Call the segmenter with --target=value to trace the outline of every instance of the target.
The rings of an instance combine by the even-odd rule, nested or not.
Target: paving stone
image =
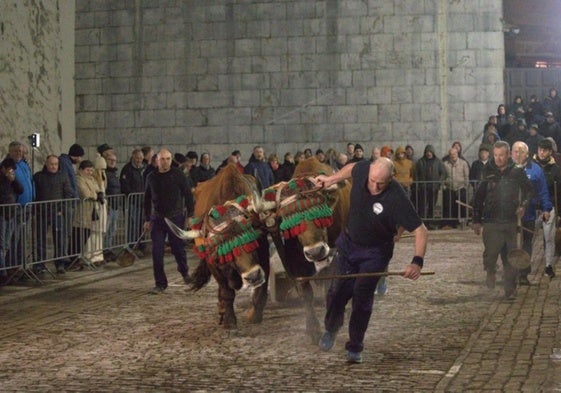
[[[0,388],[1,392],[90,391],[151,392],[239,392],[244,391],[285,392],[404,392],[553,391],[561,387],[561,337],[559,323],[560,282],[544,277],[542,256],[534,254],[534,271],[530,277],[535,286],[521,290],[515,302],[505,302],[500,287],[491,291],[485,289],[481,258],[483,248],[481,238],[468,231],[432,231],[424,269],[436,271],[435,276],[425,276],[415,282],[396,277],[389,278],[389,294],[375,299],[374,312],[365,339],[364,364],[350,365],[346,364],[344,345],[347,338],[347,320],[331,352],[321,352],[305,335],[304,313],[297,298],[267,305],[263,323],[257,325],[247,324],[242,313],[248,307],[250,291],[239,291],[236,301],[239,329],[229,332],[217,325],[216,302],[217,285],[213,282],[195,294],[186,290],[170,256],[165,259],[170,288],[161,297],[147,294],[153,283],[150,259],[141,259],[129,268],[101,269],[95,272],[70,272],[63,278],[48,279],[43,286],[21,284],[0,288]],[[413,246],[412,239],[404,239],[396,245],[391,270],[401,270],[411,258]],[[316,312],[323,319],[323,299],[317,299]],[[189,252],[191,268],[196,266],[196,259]]]

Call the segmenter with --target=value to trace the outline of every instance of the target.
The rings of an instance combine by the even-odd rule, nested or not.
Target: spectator
[[[406,157],[414,163],[415,163],[416,159],[414,153],[414,149],[411,145],[407,145],[405,148]]]
[[[394,155],[393,149],[389,146],[383,146],[381,150],[380,155],[381,157],[385,157],[391,160],[393,159],[393,153]]]
[[[483,179],[484,172],[485,168],[489,161],[490,153],[490,148],[488,144],[483,143],[479,146],[478,155],[478,159],[473,162],[471,167],[470,174],[470,180],[474,190],[476,190],[478,185]]]
[[[239,150],[235,150],[225,159],[224,159],[220,166],[217,168],[216,173],[227,165],[231,163],[235,165],[240,173],[243,174],[244,170],[244,168],[241,164],[240,162],[241,154]]]
[[[145,192],[143,172],[145,168],[143,161],[144,155],[140,149],[133,149],[130,160],[122,169],[120,175],[120,180],[121,192],[127,197],[129,209],[128,215],[124,215],[128,218],[127,226],[128,230],[128,236],[127,241],[131,248],[142,233],[143,206],[141,193]],[[138,248],[138,253],[142,253],[143,245]]]
[[[496,126],[497,130],[501,130],[503,126],[507,124],[507,120],[506,107],[504,104],[500,104],[497,109],[497,121]]]
[[[348,160],[348,156],[344,153],[339,153],[337,159],[337,163],[336,163],[338,171],[339,170],[340,170],[347,164]]]
[[[540,140],[544,139],[544,137],[540,134],[539,133],[539,128],[537,124],[532,124],[529,129],[528,133],[526,137],[525,142],[528,146],[530,155],[532,157],[537,154],[538,146]]]
[[[106,154],[105,160],[107,165],[105,172],[107,180],[106,194],[107,198],[107,226],[103,242],[104,258],[107,261],[112,261],[116,260],[116,256],[112,250],[115,245],[115,238],[117,230],[119,211],[123,209],[124,205],[124,201],[121,195],[120,183],[117,165],[117,158],[114,152]]]
[[[458,151],[454,148],[449,149],[449,160],[442,162],[446,171],[446,176],[443,193],[443,229],[451,228],[456,228],[458,224],[458,218],[463,219],[467,217],[465,206],[457,205],[456,201],[458,200],[467,205],[467,191],[469,183],[469,166],[467,161],[460,159]]]
[[[34,216],[35,220],[36,242],[36,260],[41,261],[41,263],[34,265],[35,273],[41,273],[46,270],[45,264],[43,262],[47,260],[47,232],[49,225],[51,228],[52,240],[54,247],[54,255],[56,272],[60,274],[65,274],[65,261],[60,259],[65,255],[67,232],[70,228],[65,226],[65,216],[70,210],[70,204],[64,203],[61,200],[72,198],[73,192],[67,175],[59,169],[59,158],[54,155],[49,155],[46,159],[45,164],[42,170],[34,175],[34,180],[36,188],[36,202],[51,201],[56,201],[59,203],[41,204],[34,205],[36,209]]]
[[[326,157],[324,151],[321,149],[317,149],[316,152],[315,156],[317,160],[321,163],[325,164],[326,162]]]
[[[558,146],[560,145],[561,141],[561,126],[558,121],[554,118],[554,114],[550,111],[545,112],[546,120],[541,126],[538,132],[545,137],[552,137]]]
[[[337,165],[337,159],[338,153],[334,148],[330,148],[326,151],[325,156],[326,156],[325,163],[326,164],[335,172],[338,170]]]
[[[145,217],[144,230],[150,230],[152,242],[152,253],[155,287],[151,290],[150,294],[160,294],[166,290],[168,283],[164,268],[164,243],[167,236],[171,249],[176,261],[177,269],[183,277],[184,282],[188,285],[192,281],[188,273],[187,257],[183,241],[174,234],[166,223],[165,218],[170,220],[179,227],[187,227],[194,211],[194,205],[193,196],[184,175],[179,169],[171,167],[172,156],[170,150],[162,149],[158,154],[159,167],[157,172],[153,172],[147,179],[144,201],[144,213]]]
[[[143,159],[144,166],[146,167],[152,162],[152,158],[155,156],[154,151],[151,146],[145,145],[140,149],[142,152],[144,158]]]
[[[403,187],[408,197],[410,197],[411,191],[411,186],[413,182],[414,176],[414,163],[406,157],[405,149],[401,146],[396,149],[395,159],[393,160],[395,172],[395,178],[398,183]]]
[[[354,153],[355,145],[351,142],[350,141],[347,145],[346,149],[347,161],[353,158],[354,157]]]
[[[458,155],[458,158],[462,160],[467,164],[469,169],[469,162],[464,158],[462,153],[463,149],[462,145],[460,141],[454,141],[451,146],[451,148],[453,148],[457,151]],[[441,159],[443,163],[449,160],[450,158],[449,153]]]
[[[62,171],[68,176],[73,193],[73,198],[78,198],[78,192],[76,182],[76,176],[74,166],[81,162],[82,158],[85,154],[84,150],[81,146],[77,144],[73,144],[70,148],[67,154],[61,154],[59,157],[59,166]]]
[[[423,219],[434,219],[434,209],[441,183],[446,179],[446,170],[441,160],[437,158],[435,151],[433,146],[429,144],[425,147],[423,156],[415,164],[415,184],[417,193],[416,197],[417,205],[417,210]],[[433,223],[432,227],[435,227]]]
[[[76,178],[78,189],[78,194],[80,201],[74,215],[72,234],[72,254],[81,254],[91,234],[91,229],[94,222],[100,220],[98,199],[101,194],[101,190],[93,176],[94,170],[94,163],[88,160],[85,160],[80,162]]]
[[[191,160],[193,167],[196,167],[198,163],[198,158],[199,160],[198,154],[194,151],[188,151],[186,155],[187,158]]]
[[[149,174],[157,170],[158,167],[157,156],[155,153],[154,155],[152,155],[151,159],[148,165],[147,165],[142,173],[143,179],[144,184],[146,184],[146,179]]]
[[[244,169],[244,173],[254,176],[258,181],[263,189],[272,186],[274,183],[274,176],[272,171],[265,159],[265,155],[264,150],[261,146],[254,146],[253,153]]]
[[[279,162],[278,157],[277,155],[273,153],[273,154],[269,155],[268,162],[274,177],[274,183],[276,183],[280,182],[280,177],[279,170],[280,166]]]
[[[482,143],[488,144],[489,146],[493,146],[495,142],[499,141],[501,139],[500,138],[495,125],[492,123],[487,123],[484,129],[484,133],[482,139]]]
[[[536,123],[537,124],[541,123],[545,120],[543,106],[536,95],[534,94],[530,96],[530,101],[526,109],[526,124],[532,124]]]
[[[304,153],[301,151],[297,151],[294,157],[295,165],[297,166],[299,162],[304,160],[306,158]]]
[[[507,141],[511,147],[518,139],[518,130],[515,116],[510,112],[507,117],[507,123],[500,128],[499,129],[499,135],[501,140]]]
[[[92,176],[96,182],[98,188],[97,203],[96,207],[98,212],[98,219],[92,221],[91,232],[86,244],[85,251],[85,258],[91,263],[95,265],[100,265],[105,262],[103,252],[104,248],[103,241],[107,227],[107,205],[105,196],[107,185],[106,169],[107,165],[105,159],[98,154],[94,162],[94,171]]]
[[[543,139],[548,140],[552,143],[552,146],[553,150],[552,155],[556,162],[557,163],[561,163],[561,153],[558,152],[557,144],[556,143],[553,138],[549,137],[546,137]],[[560,165],[561,167],[561,164],[557,164]]]
[[[33,180],[33,175],[30,167],[24,157],[26,148],[21,142],[15,141],[9,144],[9,148],[8,157],[13,159],[16,165],[15,174],[16,178],[23,188],[23,192],[18,195],[17,202],[23,207],[35,199],[35,192]],[[23,209],[19,209],[19,216],[16,216],[16,225],[9,253],[11,263],[15,266],[25,260],[25,256],[24,233],[26,229],[30,227],[31,219],[30,214]]]
[[[195,187],[200,183],[208,180],[212,178],[215,174],[215,170],[210,164],[211,161],[210,154],[211,153],[205,152],[200,155],[200,166],[194,167],[191,171],[191,176],[193,180]]]
[[[552,112],[554,117],[555,121],[559,122],[561,119],[561,99],[558,95],[557,88],[550,88],[548,96],[544,100],[543,106],[545,112]]]
[[[294,160],[292,153],[288,152],[284,154],[284,161],[280,166],[278,176],[279,181],[289,181],[292,177],[296,166]]]
[[[15,175],[16,163],[12,158],[5,158],[0,165],[0,205],[7,205],[5,206],[0,206],[0,285],[6,284],[8,279],[7,270],[7,253],[10,247],[11,239],[14,234],[16,225],[15,220],[16,215],[15,206],[6,206],[17,204],[17,197],[23,193],[23,187],[17,179]]]
[[[313,155],[312,150],[310,148],[306,148],[304,151],[304,155],[306,159],[311,158]]]
[[[555,243],[557,215],[560,210],[561,202],[561,169],[552,156],[553,150],[553,145],[551,141],[547,139],[542,139],[538,145],[538,152],[534,160],[543,170],[547,186],[550,199],[553,205],[553,209],[551,210],[549,220],[544,220],[542,216],[538,220],[538,227],[543,226],[545,267],[545,272],[551,279],[555,277],[554,265],[555,259]]]
[[[509,111],[514,114],[517,121],[522,120],[526,121],[525,120],[525,106],[522,97],[519,95],[515,96],[514,101]]]
[[[106,143],[103,144],[97,147],[97,151],[100,155],[101,156],[105,158],[106,155],[114,152],[113,148]]]
[[[359,143],[355,144],[354,153],[354,155],[352,159],[347,162],[349,163],[357,162],[365,160],[364,156],[364,152],[363,148]]]
[[[381,151],[379,147],[375,146],[372,150],[371,153],[370,162],[374,162],[375,161],[379,158],[381,157]]]

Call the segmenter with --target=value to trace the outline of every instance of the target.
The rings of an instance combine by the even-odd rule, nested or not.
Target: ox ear
[[[174,235],[182,239],[194,239],[202,236],[199,230],[191,230],[187,231],[180,228],[167,218],[164,218],[164,219],[166,223],[170,228]]]

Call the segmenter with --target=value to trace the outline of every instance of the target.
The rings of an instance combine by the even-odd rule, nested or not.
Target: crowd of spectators
[[[463,156],[461,143],[455,140],[441,158],[432,144],[426,144],[420,157],[416,157],[413,146],[371,146],[367,155],[362,144],[349,142],[341,152],[332,147],[320,148],[313,152],[311,147],[281,155],[267,154],[262,146],[255,146],[246,164],[242,164],[242,153],[237,149],[222,160],[218,168],[213,166],[210,153],[191,151],[173,154],[173,165],[182,170],[192,190],[200,183],[209,180],[225,166],[232,162],[240,172],[254,176],[264,188],[291,178],[299,160],[313,157],[337,171],[349,163],[386,157],[394,161],[395,179],[402,185],[421,217],[429,222],[429,228],[445,228],[456,227],[461,219],[467,217],[470,198],[484,174],[485,168],[492,159],[493,143],[504,140],[511,146],[523,141],[528,149],[529,160],[535,160],[542,140],[547,138],[553,149],[553,159],[561,142],[561,101],[555,88],[551,88],[548,95],[541,102],[535,94],[526,101],[518,95],[510,105],[500,104],[484,125],[477,159],[470,164]],[[148,175],[158,169],[157,156],[150,146],[134,149],[128,161],[120,170],[117,165],[117,154],[111,146],[103,144],[97,148],[98,156],[91,160],[84,160],[85,150],[78,144],[72,145],[66,154],[47,156],[43,168],[34,174],[27,160],[28,151],[26,145],[18,141],[10,143],[8,154],[0,165],[0,207],[15,204],[24,206],[30,202],[56,201],[68,199],[79,199],[83,210],[92,210],[92,214],[76,214],[76,208],[64,212],[57,208],[41,211],[41,218],[33,223],[36,234],[34,256],[38,260],[46,259],[46,234],[50,226],[53,241],[56,271],[62,275],[70,263],[61,256],[82,252],[84,248],[103,250],[102,256],[89,255],[95,261],[114,260],[115,235],[119,211],[123,207],[114,196],[143,193]],[[21,261],[24,252],[19,225],[32,225],[31,217],[8,213],[7,209],[0,209],[0,282],[6,280],[6,268],[8,261]],[[142,200],[133,198],[129,204],[130,218],[127,242],[132,246],[142,233]],[[435,221],[435,208],[439,195],[442,199],[441,213]],[[35,264],[35,274],[42,274],[45,269],[44,264]]]

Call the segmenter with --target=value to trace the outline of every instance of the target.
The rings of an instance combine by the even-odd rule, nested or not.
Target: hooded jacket
[[[405,154],[405,149],[401,146],[396,149],[395,156],[393,161],[395,170],[395,179],[405,188],[410,187],[413,181],[414,175],[414,163],[404,155],[403,158],[399,158],[401,153]]]
[[[433,145],[427,145],[424,150],[423,157],[420,158],[415,165],[415,181],[421,181],[440,182],[445,180],[446,176],[446,171],[443,164],[441,160],[436,157],[435,151]],[[430,151],[433,155],[433,159],[427,159],[426,154]]]

